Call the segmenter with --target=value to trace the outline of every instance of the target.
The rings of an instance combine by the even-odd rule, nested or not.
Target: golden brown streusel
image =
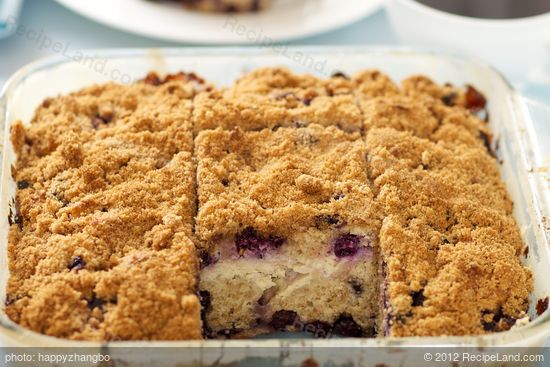
[[[368,182],[365,161],[365,144],[358,133],[346,133],[334,127],[325,128],[316,124],[301,128],[280,128],[275,131],[268,129],[256,132],[246,132],[239,129],[228,131],[220,128],[201,132],[195,140],[198,163],[197,173],[199,206],[196,232],[201,239],[207,241],[217,237],[232,237],[246,227],[252,227],[262,233],[286,236],[315,226],[315,218],[322,215],[334,215],[349,225],[377,228],[380,222],[380,212],[373,203],[373,196]]]
[[[391,95],[398,92],[397,86],[386,76],[377,71],[362,71],[351,77],[339,73],[326,80],[320,79],[308,74],[298,75],[285,68],[262,68],[245,75],[236,81],[231,87],[202,94],[195,100],[194,119],[196,131],[221,127],[228,129],[238,127],[244,130],[260,130],[264,128],[295,127],[317,124],[324,126],[335,126],[347,131],[361,131],[363,127],[363,115],[360,108],[360,100],[385,95]]]
[[[518,228],[511,215],[512,204],[499,178],[496,163],[482,144],[472,147],[457,145],[454,149],[414,136],[409,132],[402,132],[387,128],[369,130],[367,137],[371,173],[378,202],[382,205],[385,215],[380,234],[380,249],[383,261],[386,265],[387,299],[389,306],[386,316],[389,320],[391,336],[431,335],[467,335],[509,329],[515,320],[524,316],[527,309],[527,299],[532,287],[531,273],[521,265],[520,256],[523,246]]]
[[[9,236],[10,273],[7,312],[11,318],[32,329],[46,334],[76,339],[175,339],[200,337],[199,303],[195,294],[197,265],[192,237],[195,208],[195,169],[192,157],[193,145],[191,117],[192,97],[203,88],[197,81],[190,82],[177,78],[155,85],[141,81],[128,86],[109,84],[90,87],[68,95],[46,100],[38,109],[30,126],[25,127],[19,122],[12,127],[13,143],[19,157],[14,172],[19,189],[16,196],[17,212]],[[137,255],[144,261],[133,261]]]

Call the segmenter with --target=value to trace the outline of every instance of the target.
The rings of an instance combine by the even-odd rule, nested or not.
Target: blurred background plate
[[[15,29],[14,24],[16,24],[22,4],[22,0],[0,0],[0,38],[6,37],[12,34]]]
[[[207,44],[253,44],[262,45],[274,42],[304,37],[328,31],[352,23],[377,10],[385,0],[275,0],[272,8],[261,12],[248,14],[212,14],[186,10],[174,2],[156,2],[144,0],[99,0],[93,1],[71,0],[56,0],[61,4],[82,15],[104,24],[133,33],[161,39],[183,42]]]

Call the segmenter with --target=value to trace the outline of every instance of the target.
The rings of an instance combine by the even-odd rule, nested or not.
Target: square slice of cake
[[[162,79],[154,75],[130,85],[107,84],[89,87],[75,93],[46,100],[38,109],[30,125],[13,124],[12,139],[18,158],[13,172],[17,190],[9,237],[10,276],[7,289],[6,312],[12,319],[24,326],[49,335],[74,339],[108,340],[127,339],[170,339],[197,338],[201,337],[200,306],[196,291],[198,261],[192,240],[195,211],[195,171],[191,117],[192,97],[204,88],[196,79],[182,73]]]
[[[379,271],[377,257],[377,234],[381,221],[367,177],[365,142],[358,133],[347,133],[335,127],[327,128],[317,125],[300,128],[265,129],[257,132],[218,129],[201,132],[195,140],[198,163],[197,173],[199,206],[195,231],[202,242],[203,250],[200,284],[206,334],[211,337],[248,336],[278,330],[306,331],[317,335],[374,336],[379,312]]]
[[[362,116],[354,96],[351,82],[343,78],[337,77],[330,81],[320,79],[308,74],[301,75],[295,74],[284,68],[261,68],[241,77],[230,87],[201,94],[195,99],[194,116],[196,131],[221,127],[229,130],[238,127],[244,130],[260,130],[264,128],[297,127],[315,124],[326,126],[336,126],[346,131],[360,131],[362,127]]]
[[[529,294],[532,287],[532,273],[520,262],[524,247],[518,227],[512,216],[512,204],[501,181],[495,160],[480,141],[473,145],[457,144],[453,148],[416,136],[410,131],[400,131],[390,128],[373,128],[367,135],[370,176],[373,180],[373,186],[385,216],[379,237],[380,253],[384,277],[384,327],[386,336],[474,335],[510,329],[517,321],[527,316]]]

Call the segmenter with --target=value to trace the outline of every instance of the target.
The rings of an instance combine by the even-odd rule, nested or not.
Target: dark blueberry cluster
[[[206,311],[208,311],[211,305],[211,297],[210,292],[209,292],[205,290],[200,290],[199,292],[199,296],[202,309]]]
[[[448,106],[454,106],[456,102],[456,100],[458,96],[455,92],[451,92],[451,93],[444,95],[441,99],[444,104]]]
[[[339,258],[351,256],[355,255],[358,251],[361,244],[362,236],[361,236],[348,233],[338,236],[334,242],[333,246],[334,254]]]
[[[352,278],[348,280],[348,281],[352,288],[355,294],[359,296],[360,295],[362,294],[364,290],[364,286],[362,281],[356,278]]]
[[[330,226],[337,225],[341,223],[341,221],[338,215],[319,215],[314,218],[314,221],[316,228],[324,228]]]
[[[283,331],[285,330],[287,326],[292,325],[297,322],[298,318],[297,313],[293,311],[283,310],[277,310],[272,316],[269,326],[276,330]]]
[[[499,331],[503,331],[508,330],[515,324],[516,320],[515,318],[504,315],[503,310],[499,309],[493,316],[492,321],[486,321],[486,316],[493,312],[485,309],[482,313],[482,325],[485,331],[491,331],[489,332]]]
[[[29,182],[24,180],[17,182],[17,188],[21,190],[26,189],[30,186]]]
[[[82,256],[77,256],[72,259],[72,261],[67,265],[68,269],[72,271],[73,270],[77,271],[82,269],[85,267],[86,263]]]
[[[482,131],[479,131],[479,137],[482,141],[489,154],[494,157],[496,156],[491,146],[491,137],[486,133]]]
[[[412,301],[412,306],[415,307],[422,306],[426,298],[425,297],[423,293],[423,290],[419,290],[421,291],[413,292],[411,293]]]
[[[273,236],[264,237],[251,227],[248,227],[236,236],[235,241],[236,249],[239,254],[243,254],[247,251],[252,253],[257,257],[262,259],[267,251],[281,247],[285,240],[283,237]]]
[[[217,262],[219,258],[217,256],[213,256],[208,250],[204,250],[200,251],[199,256],[201,260],[201,268],[203,268],[216,263]]]
[[[203,334],[206,338],[210,338],[212,333],[212,332],[206,320],[206,315],[210,309],[211,307],[211,293],[205,290],[200,290],[199,293],[199,298],[201,306],[201,318],[203,325]]]
[[[92,310],[95,308],[102,308],[103,306],[106,302],[103,300],[99,298],[98,299],[95,293],[92,296],[92,298],[87,300],[87,305],[90,310]]]
[[[111,122],[113,118],[113,114],[111,113],[107,113],[101,114],[97,113],[92,119],[91,124],[92,122],[92,127],[97,130],[101,125],[105,125]]]
[[[333,334],[345,337],[361,337],[366,336],[363,330],[353,319],[350,315],[344,314],[338,318],[334,324],[332,331]]]

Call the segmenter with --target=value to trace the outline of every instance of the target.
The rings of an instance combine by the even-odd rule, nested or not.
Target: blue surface
[[[51,0],[26,0],[23,7],[20,18],[20,24],[37,31],[41,31],[53,40],[61,42],[72,50],[98,48],[160,47],[177,46],[185,46],[185,44],[157,40],[131,34],[104,26],[82,17],[65,8]],[[287,43],[294,45],[348,45],[352,44],[369,45],[395,45],[399,44],[393,32],[386,13],[384,8],[355,23],[337,30]],[[7,39],[0,39],[0,86],[14,72],[22,66],[38,58],[54,54],[51,50],[41,48],[37,43],[18,35],[13,35]],[[540,78],[535,81],[521,81],[515,85],[530,97],[544,102],[550,105],[550,60],[546,60],[546,74],[543,70]]]

